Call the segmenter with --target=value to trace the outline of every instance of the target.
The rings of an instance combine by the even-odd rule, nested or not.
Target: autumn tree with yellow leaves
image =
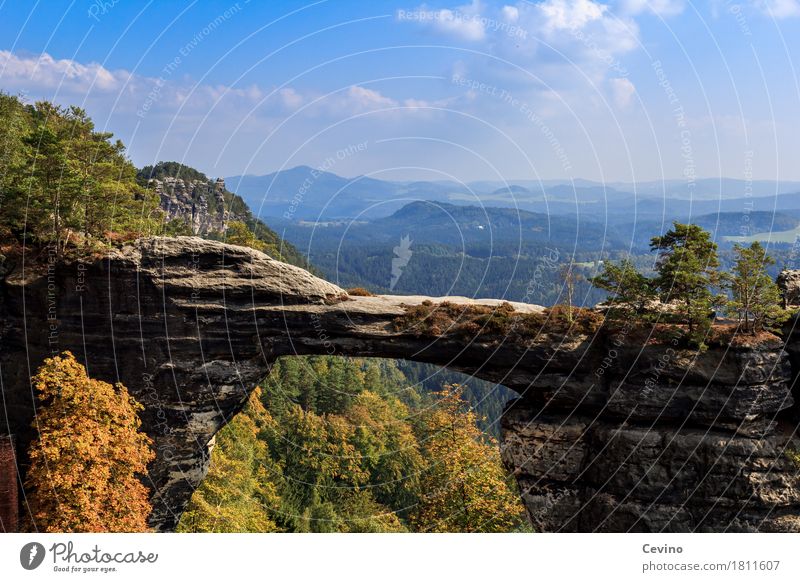
[[[424,415],[423,428],[427,434],[421,439],[428,467],[422,478],[421,488],[422,494],[411,520],[417,531],[440,532],[507,532],[520,528],[524,523],[521,504],[502,468],[497,443],[482,434],[477,427],[475,414],[461,397],[461,386],[446,386],[444,391],[439,393],[440,401]]]
[[[31,464],[25,484],[34,529],[43,532],[147,532],[147,518],[151,510],[147,489],[140,479],[147,471],[147,463],[154,458],[149,437],[140,431],[141,422],[137,414],[142,408],[122,384],[112,385],[89,377],[84,367],[68,351],[58,356],[46,359],[32,380],[39,402],[34,427],[38,432],[38,438],[31,444],[30,453]]]

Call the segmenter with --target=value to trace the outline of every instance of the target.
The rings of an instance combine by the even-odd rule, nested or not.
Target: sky
[[[41,99],[85,108],[100,128],[122,139],[137,167],[163,160],[182,161],[212,176],[263,174],[304,164],[349,177],[364,174],[385,179],[457,180],[582,179],[613,182],[720,177],[772,180],[800,180],[796,129],[800,128],[800,86],[795,55],[800,55],[800,0],[607,0],[545,0],[533,2],[470,2],[258,1],[135,2],[130,0],[0,1],[0,89],[32,102]]]

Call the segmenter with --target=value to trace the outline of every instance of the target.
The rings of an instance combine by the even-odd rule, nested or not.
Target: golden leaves
[[[142,408],[121,384],[114,385],[89,378],[85,369],[69,351],[47,360],[32,379],[40,403],[34,425],[40,437],[31,444],[30,453],[31,464],[25,484],[35,530],[48,532],[121,532],[148,531],[146,520],[151,510],[147,489],[137,477],[146,475],[148,462],[154,458],[149,437],[139,431],[141,422],[137,414]]]

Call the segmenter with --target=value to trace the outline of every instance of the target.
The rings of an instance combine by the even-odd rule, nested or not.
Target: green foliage
[[[651,280],[638,271],[632,261],[626,259],[618,263],[606,262],[602,273],[591,280],[593,285],[610,293],[608,304],[612,307],[611,314],[618,310],[623,317],[640,319],[662,314],[649,307],[657,292],[663,302],[676,306],[684,322],[688,324],[688,338],[701,348],[711,326],[713,313],[719,306],[725,306],[729,314],[737,317],[743,330],[755,333],[765,330],[772,330],[788,318],[788,313],[782,307],[779,289],[768,271],[776,262],[758,241],[747,247],[734,245],[732,273],[721,273],[716,244],[712,241],[709,233],[697,225],[674,222],[672,229],[664,235],[651,239],[651,248],[658,251],[657,276]],[[714,287],[727,288],[731,294],[731,299],[711,294]]]
[[[233,221],[228,223],[224,238],[225,242],[236,245],[249,247],[262,252],[267,252],[268,246],[265,242],[259,240],[246,224],[240,221]],[[273,254],[278,254],[276,249],[270,249]]]
[[[522,526],[523,518],[519,500],[502,468],[496,442],[483,442],[475,424],[474,413],[465,406],[459,387],[448,386],[435,406],[425,411],[422,425],[424,452],[429,464],[428,469],[422,476],[422,495],[410,519],[417,530],[436,532],[497,532],[512,531]]]
[[[433,365],[404,360],[396,361],[397,370],[406,376],[409,388],[396,395],[413,408],[420,408],[422,399],[430,399],[429,395],[440,391],[443,385],[461,385],[462,397],[466,399],[476,414],[475,421],[482,433],[500,439],[500,419],[507,404],[518,396],[516,392],[502,385],[486,381]]]
[[[28,150],[29,146],[24,139],[29,130],[30,120],[24,106],[19,99],[0,92],[0,141],[0,194],[7,194],[10,188],[15,187],[14,181],[20,174],[26,160],[30,154]],[[5,206],[1,202],[0,207]]]
[[[0,225],[20,241],[25,240],[40,244],[52,244],[62,254],[70,243],[90,247],[122,237],[157,233],[160,214],[157,199],[137,186],[135,168],[125,156],[125,148],[120,141],[112,141],[112,133],[96,131],[93,122],[82,109],[75,107],[64,108],[48,102],[25,105],[17,98],[0,93],[0,172]]]
[[[785,455],[796,467],[800,468],[800,451],[796,448],[792,447],[785,450]]]
[[[282,260],[308,269],[307,261],[295,248],[279,239],[278,235],[257,220],[251,217],[247,222],[236,220],[228,222],[224,233],[215,233],[210,237],[235,245],[248,247],[265,253],[276,259]]]
[[[204,482],[193,496],[189,505],[182,516],[178,531],[205,532],[272,532],[281,530],[270,516],[279,506],[278,490],[282,477],[280,470],[272,461],[265,443],[259,437],[260,432],[274,421],[260,401],[261,391],[257,388],[253,393],[243,411],[233,419],[216,435],[213,456],[214,461]]]
[[[625,317],[631,317],[644,318],[648,313],[649,306],[657,296],[650,280],[641,273],[630,259],[626,258],[619,262],[607,261],[603,263],[603,271],[598,275],[590,280],[595,287],[605,290],[610,294],[606,302],[611,307],[610,314]]]
[[[755,333],[765,329],[771,329],[788,319],[789,312],[781,306],[781,296],[780,291],[774,280],[767,274],[767,266],[775,264],[775,260],[767,254],[763,246],[757,240],[748,247],[735,245],[734,252],[736,259],[729,282],[732,298],[727,307],[729,312],[737,317],[744,330]]]
[[[185,180],[193,180],[207,182],[208,178],[205,174],[193,168],[178,162],[170,161],[160,161],[155,166],[149,165],[144,167],[137,171],[136,178],[137,182],[143,187],[147,186],[150,179],[155,179],[162,180],[168,177],[179,178]]]
[[[518,527],[522,504],[506,483],[496,443],[485,437],[477,427],[475,413],[467,410],[459,421],[459,446],[433,447],[439,427],[430,423],[443,417],[428,413],[437,399],[412,389],[393,361],[326,357],[283,358],[277,361],[259,396],[263,420],[254,424],[248,419],[258,407],[254,401],[218,435],[209,477],[198,490],[181,522],[181,531],[254,531],[258,515],[279,530],[305,532],[393,532],[432,528],[416,514],[426,495],[425,476],[435,473],[437,482],[446,476],[443,466],[470,473],[470,483],[484,472],[497,492],[471,504],[471,522],[452,522],[453,531],[496,531]],[[426,506],[425,518],[446,524],[451,505]],[[510,506],[495,504],[497,494]],[[447,454],[458,455],[459,460],[451,463]],[[511,517],[497,516],[510,508]],[[258,493],[265,489],[275,496]],[[234,444],[239,455],[231,454]]]
[[[681,313],[688,326],[688,337],[700,345],[711,324],[711,315],[714,308],[719,302],[712,294],[710,288],[720,282],[718,267],[717,246],[711,239],[709,233],[697,225],[674,222],[673,229],[662,236],[652,237],[650,249],[660,251],[657,266],[657,276],[653,282],[665,303],[676,302],[680,304]]]
[[[192,231],[188,224],[184,221],[179,219],[173,219],[164,223],[162,234],[165,236],[192,236]]]

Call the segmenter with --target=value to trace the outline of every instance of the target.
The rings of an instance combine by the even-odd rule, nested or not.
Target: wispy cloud
[[[627,78],[612,78],[610,81],[614,101],[617,107],[621,109],[627,108],[630,104],[636,92],[636,89],[633,83]]]
[[[0,52],[0,79],[4,87],[13,89],[20,88],[27,90],[43,89],[85,93],[90,90],[105,91],[117,91],[131,78],[131,74],[125,70],[112,71],[97,63],[83,64],[70,59],[56,59],[46,53],[34,56],[19,56],[6,50]]]
[[[609,7],[589,0],[547,0],[538,6],[545,18],[542,24],[542,29],[547,33],[553,33],[567,30],[582,29],[590,23],[594,23],[603,19]]]
[[[414,22],[421,26],[443,34],[467,41],[483,41],[486,37],[486,27],[488,23],[482,16],[480,3],[476,0],[470,4],[458,7],[454,9],[429,9],[425,5],[412,10],[398,10],[396,14],[398,21]]]
[[[795,17],[800,16],[800,0],[751,0],[752,5],[766,15],[779,19]]]
[[[257,113],[272,114],[285,114],[300,110],[305,104],[317,103],[306,108],[310,114],[348,115],[401,106],[420,108],[428,106],[426,100],[414,98],[399,100],[385,95],[375,89],[354,85],[325,97],[313,92],[301,92],[292,87],[272,88],[252,84],[240,87],[233,87],[222,84],[197,84],[186,78],[151,77],[134,74],[125,70],[110,70],[97,63],[83,63],[69,59],[58,59],[46,53],[39,55],[20,55],[7,51],[0,51],[0,88],[9,92],[21,92],[33,99],[53,99],[76,104],[100,100],[107,104],[113,103],[117,112],[134,112],[139,116],[164,114],[173,115],[179,110],[189,114],[219,109],[222,113],[231,104],[237,116],[255,109]]]

